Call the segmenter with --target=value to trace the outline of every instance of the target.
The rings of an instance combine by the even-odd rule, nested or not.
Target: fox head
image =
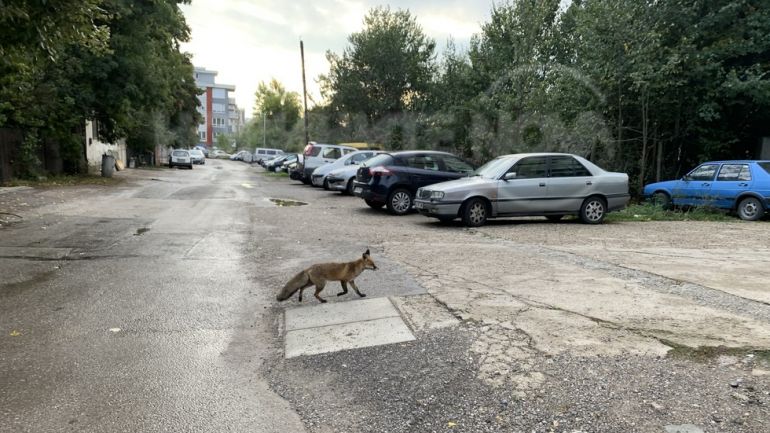
[[[377,267],[371,258],[369,249],[368,248],[364,254],[363,254],[362,258],[364,265],[364,269],[368,269],[375,270],[379,269]]]

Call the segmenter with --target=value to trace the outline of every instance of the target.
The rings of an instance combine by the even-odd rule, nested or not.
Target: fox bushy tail
[[[278,294],[276,299],[279,301],[283,301],[289,299],[293,294],[306,285],[310,282],[307,272],[303,270],[293,277],[283,288]]]

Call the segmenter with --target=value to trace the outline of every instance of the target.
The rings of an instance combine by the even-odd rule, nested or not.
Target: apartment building
[[[235,85],[216,83],[217,71],[209,70],[195,66],[194,71],[196,83],[199,88],[204,90],[204,94],[198,95],[201,105],[198,109],[204,119],[198,127],[199,143],[211,148],[214,144],[217,136],[221,134],[233,134],[239,132],[245,123],[245,115],[244,110],[238,108],[232,95],[235,91]]]

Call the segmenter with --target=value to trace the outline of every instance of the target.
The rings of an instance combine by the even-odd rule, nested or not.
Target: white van
[[[253,154],[252,162],[256,162],[260,164],[267,160],[275,158],[276,156],[283,155],[285,152],[279,149],[265,148],[256,148]]]

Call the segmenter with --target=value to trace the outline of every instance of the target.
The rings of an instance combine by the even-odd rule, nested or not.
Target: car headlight
[[[429,197],[433,200],[442,200],[445,195],[446,194],[442,191],[431,191],[431,196]]]

